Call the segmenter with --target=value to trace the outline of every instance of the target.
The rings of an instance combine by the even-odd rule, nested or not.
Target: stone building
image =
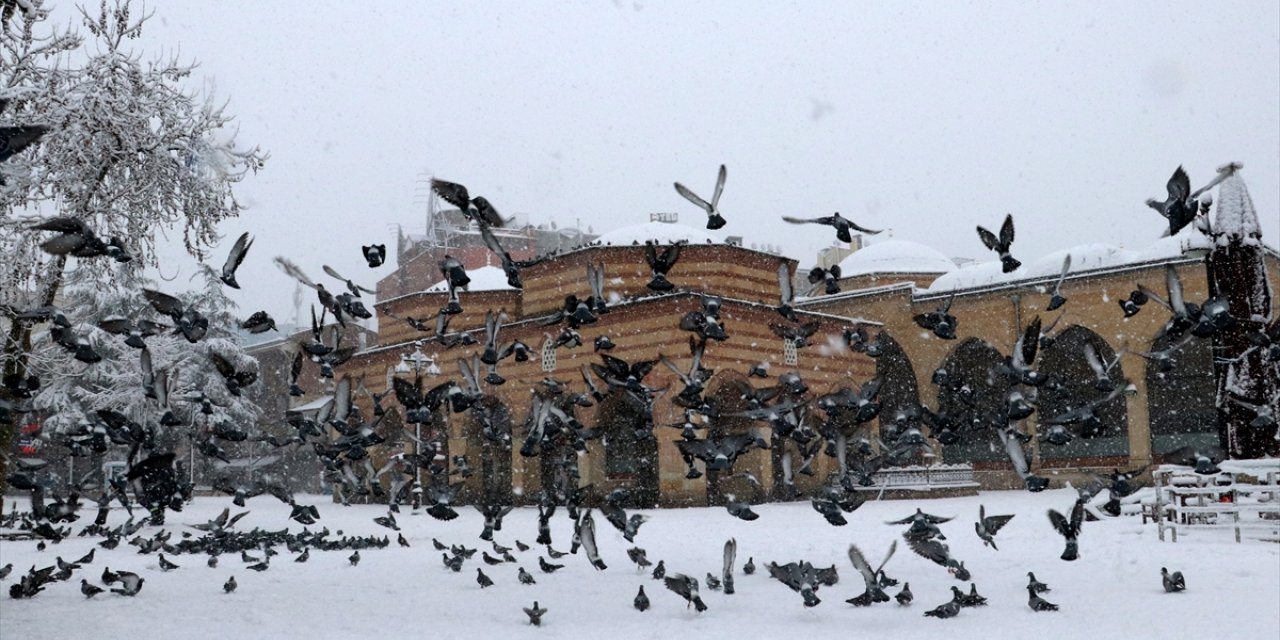
[[[955,416],[964,413],[965,400],[931,382],[940,368],[969,380],[980,403],[1003,400],[1007,386],[990,373],[1010,352],[1025,326],[1038,315],[1052,341],[1042,349],[1036,366],[1058,382],[1041,391],[1036,412],[1021,427],[1034,435],[1041,416],[1057,416],[1103,395],[1083,354],[1089,344],[1124,390],[1098,410],[1104,429],[1057,448],[1031,440],[1032,469],[1059,482],[1082,471],[1141,466],[1180,445],[1217,443],[1210,341],[1193,340],[1172,353],[1173,369],[1165,370],[1142,355],[1168,347],[1158,336],[1169,314],[1154,302],[1127,319],[1117,303],[1140,284],[1164,293],[1166,268],[1175,269],[1190,302],[1208,297],[1204,256],[1209,241],[1193,229],[1135,251],[1096,243],[1054,252],[1005,275],[996,261],[960,266],[929,247],[901,240],[870,244],[842,260],[842,292],[797,300],[801,321],[819,323],[811,345],[796,351],[769,330],[769,323],[783,323],[777,312],[779,262],[795,274],[796,261],[736,245],[709,231],[651,221],[605,234],[589,246],[563,252],[522,272],[523,290],[511,289],[497,267],[469,264],[473,284],[460,298],[465,311],[452,319],[450,331],[468,331],[482,341],[485,311],[503,311],[509,319],[500,341],[521,340],[535,351],[529,362],[503,361],[498,368],[507,383],[483,389],[490,401],[505,405],[515,446],[505,450],[480,437],[478,425],[465,414],[446,415],[440,434],[416,434],[443,442],[438,461],[464,454],[479,472],[466,480],[469,496],[530,497],[549,478],[546,461],[517,453],[534,388],[547,377],[581,390],[580,368],[599,359],[590,346],[596,336],[608,336],[618,345],[610,354],[631,362],[666,355],[687,370],[689,333],[677,328],[682,314],[700,308],[702,294],[721,297],[729,341],[709,343],[704,366],[715,371],[706,392],[734,408],[738,382],[771,387],[781,372],[798,371],[815,396],[881,377],[882,419],[917,403]],[[761,483],[757,487],[740,477],[688,477],[676,443],[684,414],[671,400],[682,385],[661,365],[644,382],[670,391],[659,396],[653,407],[656,441],[636,441],[629,428],[640,416],[613,397],[576,413],[580,422],[601,430],[611,446],[592,445],[580,460],[581,480],[601,494],[621,485],[635,488],[649,504],[686,505],[717,503],[728,493],[757,502],[781,496],[779,450],[754,450],[740,458],[734,471],[750,471]],[[374,394],[389,391],[393,377],[438,373],[436,382],[458,377],[458,360],[470,360],[484,345],[445,347],[438,338],[387,316],[431,318],[448,297],[437,273],[433,282],[414,291],[378,298],[378,345],[359,352],[341,373],[362,379]],[[561,307],[566,295],[588,296],[586,268],[603,264],[612,311],[581,330],[584,346],[555,349],[553,341],[560,328],[538,322]],[[976,479],[987,488],[1019,486],[1004,451],[988,428],[953,446],[934,445],[935,457],[921,462],[972,463]],[[688,243],[669,276],[677,289],[658,295],[644,287],[650,276],[643,255],[646,241]],[[912,316],[947,305],[960,322],[955,340],[942,340],[916,326]],[[875,359],[846,349],[841,332],[859,325],[883,337],[884,354]],[[734,418],[716,422],[717,434],[750,431],[768,439],[767,424]],[[1070,300],[1057,312],[1045,309],[1068,252],[1073,262],[1060,291]],[[822,482],[834,468],[834,459],[820,454],[812,476],[797,479],[802,492]],[[1280,287],[1280,254],[1268,247],[1264,262],[1271,288]],[[770,380],[748,379],[745,372],[756,363],[770,362]],[[406,438],[398,446],[407,453],[419,447]],[[392,416],[388,429],[404,428]]]

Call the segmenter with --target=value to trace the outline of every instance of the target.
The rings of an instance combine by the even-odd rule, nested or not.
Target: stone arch
[[[646,416],[643,408],[633,399],[627,398],[624,391],[611,390],[601,402],[596,410],[595,429],[600,432],[604,444],[604,471],[607,479],[622,483],[631,488],[631,506],[652,507],[657,503],[659,494],[658,470],[659,460],[656,438],[650,435],[652,416]]]
[[[1060,333],[1047,348],[1042,348],[1038,360],[1038,370],[1049,379],[1039,390],[1037,414],[1040,420],[1060,415],[1103,399],[1109,394],[1094,387],[1095,375],[1084,355],[1085,345],[1091,345],[1102,362],[1108,363],[1117,357],[1110,345],[1098,334],[1081,325],[1072,325]],[[1129,451],[1127,413],[1124,395],[1120,393],[1095,411],[1104,426],[1100,432],[1092,433],[1076,428],[1071,429],[1078,437],[1065,446],[1040,445],[1041,460],[1126,457]],[[1111,371],[1111,378],[1118,387],[1128,384],[1118,362]]]
[[[877,396],[881,405],[880,418],[882,422],[891,421],[896,413],[901,409],[920,406],[919,391],[914,368],[907,354],[895,340],[885,332],[880,337],[883,349],[882,355],[876,359],[876,377],[883,381]]]
[[[471,488],[475,492],[477,501],[501,504],[512,504],[512,446],[510,440],[501,438],[501,434],[510,434],[512,425],[510,411],[502,401],[495,396],[485,395],[469,410],[465,425],[468,452],[475,458],[469,461],[478,477]]]
[[[756,432],[759,426],[757,422],[748,418],[726,415],[748,410],[750,405],[742,396],[740,385],[752,386],[749,378],[740,372],[726,369],[717,373],[708,384],[708,391],[703,394],[704,399],[717,410],[720,416],[710,420],[707,426],[706,437],[720,437],[731,434]],[[739,501],[760,502],[767,497],[762,485],[756,486],[743,477],[722,477],[718,471],[707,471],[705,477],[707,484],[707,501],[709,506],[719,506],[725,503],[727,495],[732,494]],[[770,452],[755,449],[739,457],[734,467],[735,472],[749,471],[758,479],[768,476]]]
[[[1216,391],[1211,342],[1203,339],[1192,339],[1171,354],[1168,371],[1157,361],[1147,361],[1145,375],[1152,455],[1158,456],[1188,445],[1200,447],[1218,446],[1219,440],[1215,403]],[[1151,344],[1151,353],[1167,349],[1172,341],[1159,335]]]
[[[938,392],[938,411],[952,416],[961,427],[962,439],[959,443],[943,446],[943,460],[948,463],[967,462],[995,462],[1007,460],[1005,451],[995,431],[976,407],[995,407],[1003,405],[1011,384],[999,370],[1005,357],[995,348],[981,339],[974,337],[965,340],[955,347],[944,360],[940,368],[951,378],[959,382],[955,385],[943,385]],[[971,396],[970,402],[964,399]]]
[[[900,411],[917,409],[920,405],[918,385],[910,359],[902,348],[888,333],[884,332],[879,339],[882,345],[882,353],[876,360],[876,377],[882,380],[877,398],[880,403],[879,424],[881,431],[881,439],[892,446],[892,438],[896,437],[891,425]],[[910,464],[919,464],[924,462],[916,455]],[[918,422],[913,420],[913,424],[920,426]]]

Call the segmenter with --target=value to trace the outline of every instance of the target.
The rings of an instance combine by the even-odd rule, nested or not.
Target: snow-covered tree
[[[0,251],[6,266],[0,273],[0,323],[5,332],[0,368],[5,375],[26,374],[35,324],[12,321],[21,310],[53,304],[67,283],[101,283],[156,263],[156,241],[161,232],[181,232],[187,251],[197,257],[217,239],[216,224],[239,215],[242,209],[231,188],[245,176],[260,169],[266,156],[257,149],[238,149],[230,119],[220,104],[184,86],[194,67],[169,56],[146,60],[131,47],[150,15],[134,16],[128,0],[103,1],[97,13],[81,9],[83,27],[89,37],[50,26],[42,0],[25,0],[0,23],[0,97],[10,100],[4,120],[50,127],[40,143],[1,164],[5,183],[0,189]],[[104,240],[115,237],[135,258],[122,269],[105,268],[109,258],[78,258],[47,254],[39,247],[49,234],[30,231],[31,224],[54,216],[79,219]],[[13,422],[0,422],[0,452],[7,451],[13,435]],[[7,459],[0,455],[0,492],[3,488]]]
[[[1244,182],[1231,165],[1223,169],[1229,173],[1219,187],[1213,229],[1215,242],[1208,258],[1210,296],[1226,300],[1234,324],[1214,335],[1215,364],[1214,369],[1218,392],[1217,401],[1221,445],[1231,458],[1253,458],[1280,455],[1280,436],[1273,416],[1280,415],[1280,383],[1273,351],[1269,347],[1274,338],[1268,336],[1268,328],[1274,328],[1275,319],[1270,288],[1265,269],[1261,226]]]

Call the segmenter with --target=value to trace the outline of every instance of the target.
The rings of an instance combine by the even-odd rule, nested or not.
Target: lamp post
[[[416,377],[424,373],[431,378],[438,377],[442,372],[433,355],[429,356],[421,352],[420,347],[415,346],[414,350],[411,354],[402,355],[394,370],[396,375],[404,375],[412,372]],[[415,476],[416,486],[414,492],[414,509],[415,513],[420,507],[421,501],[421,464],[415,460]],[[421,451],[421,422],[415,422],[415,457],[420,461]]]

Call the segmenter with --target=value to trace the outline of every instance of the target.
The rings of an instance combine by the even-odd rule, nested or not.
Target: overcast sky
[[[1198,187],[1225,161],[1240,161],[1270,245],[1280,236],[1280,4],[1274,2],[923,2],[575,2],[201,2],[182,0],[149,3],[157,15],[137,47],[151,55],[166,47],[202,64],[194,79],[230,102],[242,144],[258,144],[272,154],[265,170],[238,188],[250,211],[225,225],[226,246],[244,229],[258,237],[241,272],[243,313],[263,307],[284,322],[292,316],[290,281],[270,264],[272,255],[288,254],[318,279],[322,262],[369,286],[392,269],[364,267],[359,244],[394,243],[394,225],[420,231],[426,209],[414,190],[423,174],[462,182],[510,216],[609,229],[646,220],[651,211],[679,211],[682,222],[701,227],[706,217],[673,192],[676,179],[709,196],[718,164],[727,164],[729,176],[721,207],[730,224],[721,231],[775,244],[805,265],[835,238],[826,228],[786,226],[781,215],[816,216],[838,211],[869,227],[892,228],[894,238],[929,243],[949,256],[986,257],[973,226],[995,226],[1011,211],[1019,227],[1014,253],[1026,262],[1066,246],[1100,241],[1138,249],[1159,237],[1165,223],[1142,202],[1163,193],[1168,174],[1181,163]],[[73,5],[65,0],[54,14],[69,18]]]

